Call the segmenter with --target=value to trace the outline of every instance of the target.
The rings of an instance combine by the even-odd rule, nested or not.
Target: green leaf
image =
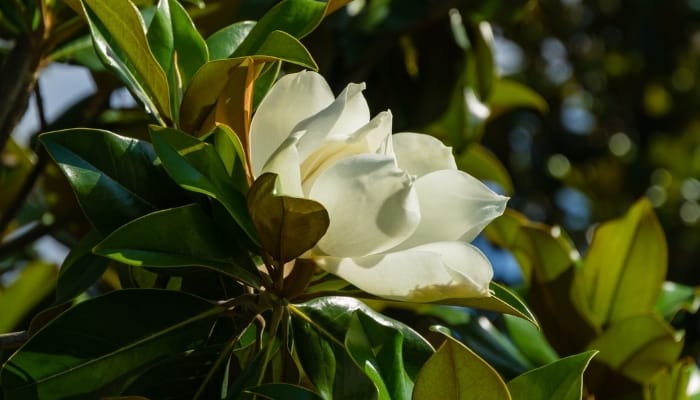
[[[466,148],[456,159],[459,169],[468,173],[480,180],[492,181],[498,184],[504,191],[507,196],[513,194],[513,184],[509,174],[498,158],[486,148],[478,143],[474,143]]]
[[[380,367],[381,377],[389,389],[398,393],[398,388],[409,380],[414,380],[420,368],[434,351],[426,340],[406,325],[376,312],[356,299],[347,297],[323,297],[298,305],[290,305],[297,353],[306,374],[316,387],[323,398],[370,398],[358,396],[369,389],[375,398],[377,394],[375,387],[355,363],[363,360],[371,361]],[[402,364],[405,374],[399,370],[388,371],[391,365]],[[386,337],[366,337],[370,333],[382,332]],[[386,346],[368,348],[363,340],[370,340],[372,344]],[[356,397],[348,397],[353,392]],[[350,357],[351,353],[355,362]],[[398,376],[391,374],[403,374]]]
[[[318,202],[307,199],[284,196],[276,196],[275,189],[277,178],[276,174],[266,173],[259,177],[253,184],[248,193],[247,202],[253,223],[263,246],[275,260],[284,263],[297,257],[313,247],[326,232],[330,222],[328,214],[324,207]]]
[[[27,315],[31,311],[54,290],[56,276],[58,271],[55,265],[50,264],[39,261],[33,261],[22,268],[15,280],[8,285],[0,294],[0,333],[4,333],[12,331]]]
[[[236,134],[226,125],[217,125],[211,134],[214,140],[214,145],[219,157],[223,163],[227,173],[231,178],[236,189],[242,193],[247,193],[249,188],[248,186],[244,151],[243,146]]]
[[[538,366],[544,365],[558,360],[558,356],[547,341],[542,332],[533,325],[525,320],[508,315],[504,315],[503,320],[509,336],[512,341],[518,349],[529,361]]]
[[[392,399],[411,399],[413,383],[403,367],[402,352],[403,335],[392,327],[384,325],[362,313],[354,313],[351,317],[348,330],[345,337],[345,347],[354,361],[372,381],[378,389],[381,398]]]
[[[254,56],[265,56],[277,59],[300,66],[307,69],[318,70],[318,67],[311,55],[302,43],[293,36],[283,31],[277,30],[271,32],[263,43],[255,52]]]
[[[243,41],[250,32],[257,22],[254,21],[240,21],[223,28],[213,34],[206,39],[206,43],[209,50],[210,60],[213,60],[229,58]]]
[[[467,347],[447,335],[446,340],[434,354],[427,361],[419,373],[415,383],[413,400],[444,399],[466,400],[470,399],[489,400],[505,400],[511,398],[505,383],[495,370],[487,363]]]
[[[700,307],[700,288],[683,285],[674,282],[666,281],[663,285],[660,295],[653,309],[669,321],[680,311],[686,311],[689,313],[696,313]]]
[[[163,69],[168,79],[171,104],[175,121],[176,119],[182,93],[197,70],[209,60],[208,49],[204,40],[197,30],[186,10],[175,0],[160,0],[148,29],[147,39],[156,59]]]
[[[96,230],[92,230],[87,234],[72,248],[67,257],[61,266],[58,276],[58,280],[56,288],[56,303],[59,304],[70,300],[78,296],[95,283],[102,275],[106,269],[110,261],[103,257],[97,256],[92,253],[92,248],[100,242],[103,238]]]
[[[678,362],[669,370],[664,370],[657,376],[656,376],[651,384],[645,386],[644,400],[688,400],[697,398],[697,392],[694,396],[691,392],[689,382],[694,378],[693,375],[698,373],[698,368],[692,358],[686,357]],[[697,391],[697,386],[693,384],[693,388]]]
[[[264,384],[247,389],[246,392],[258,395],[273,400],[319,400],[322,398],[315,393],[303,387],[295,385],[283,383],[271,383],[267,384]]]
[[[162,128],[151,126],[150,131],[155,150],[165,169],[172,179],[184,189],[203,194],[215,199],[221,203],[253,242],[256,243],[256,234],[245,203],[245,196],[236,188],[214,146],[172,128]]]
[[[494,56],[494,39],[492,29],[489,23],[485,21],[478,22],[474,21],[467,25],[467,31],[471,46],[468,52],[467,67],[467,87],[475,89],[476,97],[485,103],[490,97],[494,83],[497,78]]]
[[[494,118],[516,108],[531,108],[543,113],[548,112],[548,103],[538,93],[526,86],[513,80],[501,78],[495,81],[489,101],[490,107],[492,111],[490,118]]]
[[[634,316],[614,322],[610,327],[588,345],[588,349],[601,351],[596,360],[640,383],[648,383],[657,373],[666,368],[671,368],[678,358],[683,346],[683,334],[674,332],[672,328],[655,314],[647,314]]]
[[[219,271],[253,286],[259,285],[259,279],[254,266],[243,250],[234,248],[231,242],[216,226],[212,219],[205,214],[199,205],[194,204],[181,207],[159,211],[139,218],[117,229],[94,248],[95,253],[129,265],[156,267],[182,267],[196,265]],[[243,254],[235,254],[236,250]]]
[[[154,165],[156,157],[150,144],[136,139],[126,138],[107,131],[101,130],[76,128],[42,134],[39,139],[67,177],[85,214],[100,233],[106,235],[118,227],[131,220],[163,207],[181,204],[181,192],[172,182],[161,168]]]
[[[147,289],[130,289],[117,291],[80,303],[62,314],[29,339],[27,343],[7,361],[0,372],[0,384],[4,390],[6,399],[31,399],[87,397],[94,398],[119,395],[125,384],[142,372],[143,368],[165,357],[200,347],[206,340],[216,317],[223,309],[197,297],[181,292]]]
[[[508,386],[513,400],[547,399],[568,400],[581,400],[583,393],[583,374],[591,359],[597,354],[594,350],[579,354],[569,356],[528,372],[508,382]]]
[[[536,326],[539,326],[536,318],[523,301],[514,293],[505,287],[495,282],[490,282],[490,289],[494,292],[491,297],[454,299],[439,300],[436,304],[441,304],[469,307],[513,315],[524,319],[530,322]]]
[[[283,31],[297,38],[302,38],[311,32],[320,22],[324,16],[326,11],[327,3],[315,0],[285,0],[276,5],[265,14],[252,29],[243,41],[237,48],[232,56],[237,57],[257,54],[257,52],[273,31]]]
[[[576,278],[572,295],[577,305],[588,317],[592,322],[599,326],[651,311],[661,291],[667,268],[667,247],[664,234],[651,205],[647,200],[643,199],[636,203],[623,218],[602,224],[596,231],[582,268]]]
[[[146,107],[149,113],[161,122],[165,118],[171,120],[168,83],[165,73],[152,54],[146,37],[144,24],[138,11],[132,2],[128,1],[80,0],[87,19],[97,52],[105,64],[117,73],[133,93]]]

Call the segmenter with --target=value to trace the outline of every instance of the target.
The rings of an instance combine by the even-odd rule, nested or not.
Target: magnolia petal
[[[278,175],[278,184],[280,188],[279,195],[285,195],[295,197],[304,197],[301,184],[299,157],[296,146],[298,139],[298,135],[293,135],[286,139],[269,160],[262,169],[262,173],[269,172],[274,173]]]
[[[453,170],[457,169],[456,163],[450,147],[446,146],[439,140],[429,135],[408,132],[394,134],[393,139],[393,147],[399,167],[412,175],[421,176],[434,171],[449,169]]]
[[[449,298],[487,297],[491,295],[489,284],[493,275],[491,264],[482,252],[470,244],[461,242],[436,242],[402,251],[355,258],[319,257],[315,260],[321,268],[346,280],[360,289],[374,295],[390,299],[417,302],[431,302]]]
[[[405,249],[431,242],[461,240],[469,242],[475,238],[485,226],[504,212],[508,198],[497,194],[492,191],[484,184],[470,175],[458,170],[443,170],[429,173],[418,178],[414,183],[419,199],[421,219],[419,225],[411,236],[396,249]]]
[[[282,142],[293,132],[293,128],[301,121],[322,110],[334,101],[333,93],[325,80],[321,75],[311,71],[303,71],[298,73],[285,75],[276,82],[261,102],[251,122],[250,130],[252,151],[251,162],[254,176],[259,176],[262,169],[268,159]]]
[[[371,153],[382,154],[391,154],[391,131],[392,115],[389,111],[381,113],[351,135],[343,140],[332,140],[322,144],[317,149],[304,159],[301,166],[301,173],[304,192],[308,193],[319,174],[341,159],[361,154]]]
[[[396,167],[392,158],[373,154],[363,154],[344,159],[337,162],[319,175],[309,193],[309,198],[322,203],[330,215],[330,225],[327,232],[317,245],[317,250],[325,254],[343,257],[354,257],[367,255],[387,250],[399,244],[412,234],[419,220],[418,199],[411,185],[411,178]]]
[[[362,92],[365,88],[365,83],[358,84],[350,83],[334,102],[321,111],[302,121],[294,127],[294,131],[303,130],[307,132],[299,141],[298,148],[301,159],[303,160],[323,143],[330,140],[341,140],[365,125],[370,119],[369,108]]]

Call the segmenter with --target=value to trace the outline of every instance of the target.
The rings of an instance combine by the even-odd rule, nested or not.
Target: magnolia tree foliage
[[[29,40],[34,72],[46,60],[72,59],[109,78],[106,93],[123,84],[139,103],[148,120],[136,119],[137,131],[69,126],[40,134],[36,170],[47,175],[43,190],[68,182],[83,215],[72,215],[81,237],[59,268],[11,252],[2,253],[3,269],[17,271],[0,293],[0,386],[3,399],[99,398],[292,399],[567,399],[598,398],[688,399],[694,363],[682,357],[683,335],[669,323],[682,310],[693,311],[694,289],[665,281],[667,253],[664,234],[649,203],[641,198],[625,215],[597,227],[593,241],[582,257],[563,229],[536,223],[506,206],[513,187],[505,168],[478,142],[490,116],[524,106],[546,113],[546,102],[529,88],[495,74],[490,23],[449,9],[454,42],[464,50],[463,70],[442,116],[425,127],[424,133],[392,132],[392,111],[370,112],[362,83],[350,83],[336,97],[301,40],[333,13],[348,13],[346,1],[284,0],[271,5],[256,21],[228,21],[213,33],[206,24],[219,3],[196,4],[167,0],[156,3],[100,0],[28,1],[0,5],[2,21],[20,53],[22,40]],[[3,236],[24,222],[17,208],[33,185],[31,160],[4,130],[4,153],[29,163],[3,190],[16,200],[1,204]],[[482,232],[489,241],[512,254],[522,269],[524,285],[513,289],[494,281],[490,257],[471,243]],[[72,203],[73,195],[60,188],[59,202]],[[34,81],[29,76],[23,87],[30,92]]]

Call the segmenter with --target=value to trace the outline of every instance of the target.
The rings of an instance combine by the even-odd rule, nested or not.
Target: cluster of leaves
[[[600,226],[584,260],[561,229],[537,224],[510,209],[486,231],[490,240],[515,255],[526,277],[524,292],[528,306],[506,287],[493,283],[494,297],[479,299],[451,299],[437,304],[417,305],[368,300],[374,310],[357,298],[371,298],[298,257],[316,243],[328,227],[328,215],[320,204],[308,200],[275,195],[275,175],[263,175],[252,183],[247,162],[249,122],[257,104],[283,68],[318,68],[300,39],[312,32],[326,16],[344,5],[347,1],[283,0],[255,21],[231,22],[204,38],[194,23],[213,17],[172,0],[137,6],[129,1],[66,0],[53,10],[47,5],[19,9],[44,21],[73,11],[65,24],[70,33],[33,56],[72,59],[114,73],[144,107],[152,126],[139,116],[134,124],[148,134],[117,135],[130,129],[67,129],[43,134],[39,141],[56,165],[44,157],[47,177],[55,167],[63,173],[88,223],[77,220],[81,237],[59,270],[40,261],[24,264],[13,285],[0,292],[0,330],[9,331],[33,315],[25,334],[2,336],[3,342],[19,335],[23,344],[16,352],[4,352],[0,380],[3,398],[14,399],[145,395],[150,398],[412,398],[579,399],[587,392],[603,398],[642,392],[649,399],[684,398],[693,363],[681,358],[682,336],[668,324],[680,310],[692,310],[697,296],[692,288],[665,282],[667,253],[664,236],[648,203],[640,201],[621,219]],[[459,167],[512,193],[512,180],[497,158],[479,143],[487,121],[511,109],[525,106],[545,112],[547,103],[525,86],[496,75],[489,23],[461,21],[458,10],[450,13],[451,29],[465,60],[456,88],[440,118],[425,129],[455,146]],[[504,331],[496,329],[481,314],[467,314],[463,306],[503,313]],[[33,172],[26,154],[19,159],[12,182],[22,182]],[[22,222],[6,204],[1,218],[11,229]],[[1,8],[4,26],[16,27],[16,8]],[[71,201],[63,187],[48,209],[55,210]],[[25,151],[9,139],[7,155]],[[21,183],[8,188],[14,199],[24,190]],[[37,303],[55,291],[55,300],[37,307]],[[40,37],[58,35],[36,25]],[[217,1],[200,10],[217,9]],[[16,267],[10,260],[2,271]],[[45,284],[55,278],[55,289]]]

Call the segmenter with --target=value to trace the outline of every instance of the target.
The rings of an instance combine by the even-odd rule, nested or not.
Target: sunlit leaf
[[[254,21],[240,21],[223,28],[213,34],[206,39],[206,43],[210,54],[210,60],[215,60],[229,58],[243,41],[250,32],[257,22]]]
[[[662,290],[654,308],[660,314],[670,321],[679,311],[686,311],[690,313],[696,313],[700,307],[700,288],[688,286],[668,281],[665,281],[662,287]]]
[[[514,293],[505,287],[495,282],[490,282],[490,288],[493,292],[493,295],[489,297],[453,299],[439,300],[438,304],[454,305],[468,307],[509,314],[522,318],[530,322],[538,327],[537,319],[524,302]]]
[[[256,242],[256,234],[246,207],[244,194],[239,191],[227,171],[214,146],[172,128],[160,128],[151,126],[151,132],[154,148],[170,177],[184,189],[206,195],[219,201],[253,242]]]
[[[118,74],[136,96],[156,119],[171,119],[168,83],[165,73],[152,54],[146,37],[144,24],[138,11],[134,4],[128,1],[82,0],[83,10],[88,21],[97,52],[105,64]]]
[[[699,369],[692,358],[685,358],[678,362],[669,370],[664,370],[654,378],[653,382],[645,386],[644,400],[687,400],[692,399],[689,384],[693,373],[697,374]]]
[[[160,0],[148,29],[147,39],[156,59],[164,71],[169,83],[169,90],[174,119],[178,118],[177,113],[182,93],[197,70],[209,60],[208,49],[204,40],[198,32],[186,10],[175,0]]]
[[[328,214],[324,207],[318,202],[307,199],[276,195],[275,190],[278,175],[266,173],[259,177],[253,184],[248,193],[247,200],[248,208],[262,245],[274,259],[284,263],[297,257],[314,246],[327,230],[330,222]]]
[[[574,283],[573,296],[581,311],[586,313],[591,320],[599,326],[648,312],[653,308],[661,291],[667,268],[667,247],[663,231],[648,200],[641,199],[633,206],[624,217],[601,225],[597,229],[582,268]]]
[[[137,219],[121,227],[108,236],[93,249],[95,253],[129,265],[156,267],[170,267],[201,266],[221,272],[254,286],[260,283],[251,260],[246,260],[246,254],[239,255],[234,253],[243,251],[234,247],[198,205],[189,205],[182,207],[159,211]]]
[[[451,337],[447,336],[444,342],[425,364],[420,371],[415,383],[413,399],[417,400],[442,399],[455,399],[464,400],[471,399],[490,400],[506,400],[511,398],[505,383],[495,370],[487,363],[472,351]]]
[[[504,315],[503,318],[509,337],[521,353],[531,362],[538,366],[544,365],[558,360],[558,355],[547,341],[542,332],[533,325],[525,320],[509,315]]]
[[[119,290],[84,302],[66,311],[36,334],[16,353],[9,359],[0,372],[0,383],[5,391],[5,399],[30,399],[117,396],[131,377],[137,376],[148,365],[165,357],[199,347],[206,341],[216,316],[223,310],[200,298],[181,292],[146,289]]]
[[[595,355],[596,351],[590,351],[576,355],[569,356],[528,372],[508,382],[508,388],[514,400],[550,399],[565,400],[581,400],[583,393],[583,374],[590,361]]]
[[[23,319],[29,317],[28,313],[50,294],[54,290],[56,276],[58,271],[55,265],[50,264],[39,261],[34,261],[23,267],[16,278],[10,285],[0,292],[0,333],[4,333],[12,331]]]
[[[632,379],[641,383],[649,382],[656,374],[666,368],[671,368],[678,358],[683,346],[683,334],[672,331],[674,330],[657,316],[653,314],[643,314],[617,321],[587,346],[588,349],[601,351],[596,359]]]
[[[180,191],[167,176],[163,169],[154,165],[156,157],[150,143],[138,140],[124,137],[102,130],[76,128],[63,131],[50,132],[40,136],[40,140],[66,176],[74,191],[83,211],[95,227],[102,235],[106,235],[118,227],[131,220],[161,208],[181,204],[182,198]]]

